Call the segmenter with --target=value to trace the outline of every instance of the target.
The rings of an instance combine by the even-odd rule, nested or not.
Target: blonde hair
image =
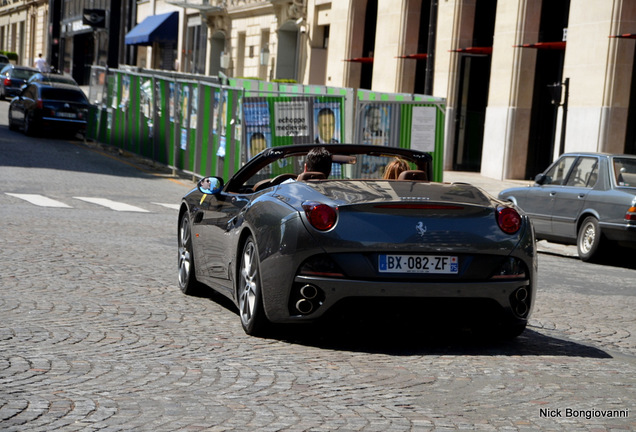
[[[397,158],[391,162],[385,167],[383,179],[397,179],[400,173],[404,171],[409,170],[409,165],[404,159]]]

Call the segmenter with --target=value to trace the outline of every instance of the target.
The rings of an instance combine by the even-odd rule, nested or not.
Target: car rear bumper
[[[626,244],[632,244],[636,247],[636,225],[618,224],[605,224],[601,223],[600,226],[602,232],[608,240],[620,242]]]
[[[453,300],[474,300],[476,304],[481,300],[489,300],[497,305],[501,316],[507,320],[525,324],[532,311],[534,300],[534,288],[530,279],[505,281],[465,282],[428,282],[422,283],[387,281],[371,281],[351,280],[319,277],[295,276],[294,282],[288,305],[272,305],[267,312],[268,318],[274,322],[294,322],[314,320],[322,316],[338,303],[346,299],[364,298],[389,299],[430,299],[432,303],[436,299],[442,299],[452,304]],[[307,286],[312,287],[308,296],[303,295],[302,289]],[[475,314],[480,315],[478,309]]]

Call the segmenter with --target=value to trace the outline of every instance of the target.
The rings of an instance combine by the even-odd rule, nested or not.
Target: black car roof
[[[68,89],[78,91],[82,90],[76,85],[68,83],[61,82],[47,81],[33,81],[28,85],[35,86],[41,88],[53,88]]]

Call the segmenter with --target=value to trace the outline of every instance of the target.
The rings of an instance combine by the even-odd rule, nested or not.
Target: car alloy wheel
[[[182,218],[179,228],[178,239],[178,280],[179,286],[182,292],[187,295],[192,295],[198,293],[200,285],[196,279],[195,273],[194,260],[192,249],[192,244],[190,220],[189,214],[186,213]]]
[[[586,261],[592,261],[595,257],[600,248],[601,234],[597,220],[595,217],[589,216],[583,222],[578,232],[577,245],[578,254],[581,260]]]
[[[260,334],[264,329],[266,321],[263,314],[261,285],[260,278],[260,266],[257,247],[251,235],[247,239],[244,245],[240,260],[240,267],[238,281],[238,303],[240,316],[242,325],[246,333],[252,335]]]

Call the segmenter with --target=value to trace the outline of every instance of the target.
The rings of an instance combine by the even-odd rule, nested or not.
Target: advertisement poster
[[[437,109],[434,107],[413,107],[411,134],[411,148],[417,150],[428,152],[435,152],[436,115]]]
[[[149,139],[153,137],[154,115],[154,95],[153,90],[152,79],[143,79],[140,90],[140,101],[141,109],[142,113],[145,118],[147,123]]]
[[[175,120],[175,83],[170,81],[169,86],[169,94],[168,98],[169,112],[169,116],[170,122],[174,122]]]
[[[181,150],[185,150],[187,149],[188,135],[188,129],[186,128],[181,128],[180,142],[180,146]]]
[[[118,108],[118,93],[115,91],[113,94],[111,102],[111,107],[115,109]],[[118,74],[114,74],[113,79],[113,83],[114,89],[118,89],[120,75]]]
[[[337,102],[315,102],[313,106],[314,110],[314,143],[339,143],[341,134],[340,128],[341,120],[340,104]]]
[[[300,137],[304,137],[309,136],[309,124],[308,101],[298,101],[296,102],[275,102],[274,106],[275,116],[275,136]]]
[[[389,145],[390,131],[391,106],[368,105],[364,110],[363,121],[362,141],[364,144],[379,145]]]
[[[180,106],[181,124],[182,128],[187,128],[189,124],[189,114],[190,92],[190,87],[188,84],[184,84],[181,88]]]
[[[243,108],[245,129],[248,146],[248,159],[261,152],[266,148],[272,147],[271,146],[270,116],[268,103],[264,101],[256,102],[244,102]]]
[[[130,76],[126,75],[122,75],[122,97],[120,105],[120,108],[125,109],[127,108],[129,104],[130,94]]]
[[[199,97],[198,87],[194,86],[192,89],[191,99],[190,116],[190,129],[196,129],[197,127],[198,119],[197,115],[198,107],[198,95]]]

